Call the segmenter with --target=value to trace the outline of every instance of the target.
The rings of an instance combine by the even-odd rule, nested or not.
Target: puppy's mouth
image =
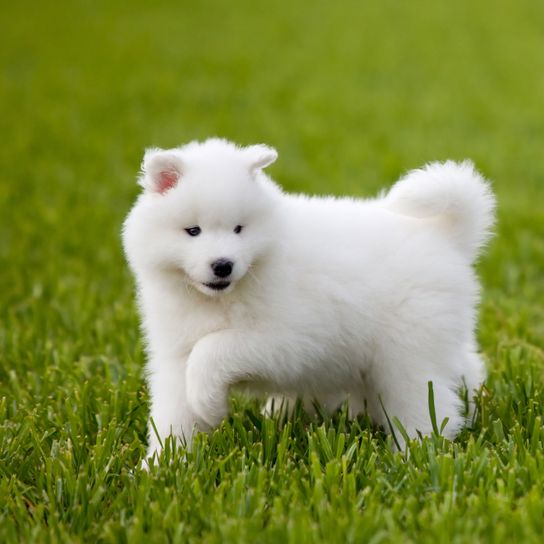
[[[222,280],[223,281],[212,282],[208,283],[204,283],[203,285],[213,290],[219,291],[225,289],[229,286],[231,282]]]

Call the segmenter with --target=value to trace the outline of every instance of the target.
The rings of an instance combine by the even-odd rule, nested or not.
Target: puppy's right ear
[[[249,164],[250,170],[253,173],[266,167],[273,163],[277,159],[278,155],[277,151],[272,147],[262,144],[257,144],[244,148],[243,151]]]
[[[173,150],[164,150],[156,148],[152,148],[145,151],[141,167],[141,174],[138,181],[141,186],[147,191],[163,194],[176,186],[182,175],[183,169],[183,163],[178,153]]]

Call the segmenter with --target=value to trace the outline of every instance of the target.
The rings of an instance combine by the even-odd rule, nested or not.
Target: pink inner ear
[[[174,171],[163,171],[159,173],[157,188],[159,193],[163,194],[175,186],[179,178],[179,174]]]

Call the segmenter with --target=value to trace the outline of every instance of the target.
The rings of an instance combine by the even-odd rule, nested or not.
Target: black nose
[[[224,278],[230,275],[232,271],[233,267],[233,262],[226,259],[218,259],[211,264],[211,267],[216,277]]]

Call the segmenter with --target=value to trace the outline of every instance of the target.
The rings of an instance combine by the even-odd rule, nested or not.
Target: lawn
[[[31,2],[4,2],[0,38],[0,420],[0,542],[290,542],[542,542],[544,522],[544,3],[535,1],[327,1],[321,0],[160,2],[78,1]],[[279,160],[269,171],[287,190],[368,196],[391,184],[402,172],[431,160],[470,157],[493,183],[500,203],[497,236],[478,266],[484,284],[478,337],[490,372],[473,422],[454,443],[437,436],[410,443],[408,451],[393,453],[389,440],[363,418],[348,422],[344,412],[313,418],[299,410],[289,419],[262,417],[257,404],[234,398],[231,417],[212,436],[200,435],[191,454],[167,449],[159,467],[147,473],[135,469],[145,452],[148,399],[142,376],[144,356],[130,275],[120,248],[120,225],[138,191],[135,179],[145,146],[167,147],[214,134],[245,144],[265,141],[279,149]]]

